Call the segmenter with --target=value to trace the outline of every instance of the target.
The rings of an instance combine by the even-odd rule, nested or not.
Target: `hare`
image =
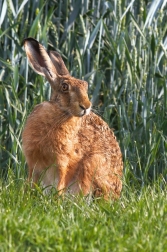
[[[122,156],[119,145],[113,132],[106,123],[97,115],[91,111],[91,103],[87,95],[88,86],[88,82],[74,78],[70,75],[60,55],[55,51],[47,51],[39,42],[32,38],[28,38],[24,40],[25,50],[30,64],[37,73],[46,77],[52,87],[52,92],[50,101],[45,101],[36,106],[28,118],[22,134],[23,150],[28,166],[28,180],[35,185],[41,178],[42,184],[46,187],[56,187],[59,193],[81,194],[85,196],[91,194],[95,196],[103,196],[107,199],[112,198],[119,198],[122,187],[121,181],[123,168]]]

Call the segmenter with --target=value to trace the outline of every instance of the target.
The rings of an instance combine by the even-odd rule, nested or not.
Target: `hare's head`
[[[46,51],[44,47],[33,38],[28,38],[24,40],[24,45],[27,56],[32,67],[38,74],[45,76],[51,85],[52,89],[52,93],[51,100],[56,102],[61,109],[71,115],[76,116],[82,116],[90,112],[91,104],[88,97],[87,92],[88,86],[87,82],[75,78],[70,75],[61,57],[57,52],[53,51]]]

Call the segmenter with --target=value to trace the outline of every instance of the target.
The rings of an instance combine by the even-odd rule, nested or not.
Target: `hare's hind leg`
[[[96,179],[100,164],[99,163],[99,157],[97,154],[93,154],[89,156],[84,156],[86,157],[81,161],[79,165],[79,169],[78,180],[81,193],[86,196],[87,195],[94,192],[95,179]]]
[[[105,199],[114,198],[118,198],[120,194],[122,188],[122,184],[120,176],[116,174],[115,174],[114,170],[116,170],[107,163],[105,157],[100,155],[101,154],[92,154],[92,155],[83,159],[81,166],[80,164],[80,169],[79,180],[81,189],[84,195],[91,193],[96,197],[104,197]]]

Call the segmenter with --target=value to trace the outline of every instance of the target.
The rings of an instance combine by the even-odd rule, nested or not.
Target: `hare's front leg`
[[[31,185],[33,188],[35,184],[42,184],[43,187],[46,187],[57,186],[58,182],[57,166],[56,165],[53,158],[48,159],[52,161],[47,162],[44,160],[44,156],[40,158],[34,160],[32,155],[31,157],[27,157],[28,171],[28,181]]]
[[[28,170],[28,181],[31,185],[32,187],[39,182],[40,174],[41,174],[41,170],[37,165],[38,162],[34,162],[29,158],[27,158]]]
[[[57,188],[59,195],[62,195],[64,192],[67,185],[66,178],[67,171],[67,167],[65,167],[59,166],[58,169],[59,178]]]
[[[58,178],[59,176],[58,182],[57,189],[60,195],[62,195],[64,192],[68,184],[68,168],[69,158],[67,156],[63,155],[59,155],[56,159],[57,166],[58,170]]]
[[[75,193],[80,191],[79,187],[78,172],[78,166],[79,160],[73,155],[74,156],[70,155],[61,155],[61,159],[60,156],[57,160],[58,176],[59,177],[58,182],[57,190],[58,190],[60,195],[63,194],[68,188],[72,193],[76,194]]]
[[[39,180],[40,174],[37,172],[36,172],[35,168],[31,167],[29,167],[28,172],[28,180],[31,184],[32,182],[32,185],[37,184]]]

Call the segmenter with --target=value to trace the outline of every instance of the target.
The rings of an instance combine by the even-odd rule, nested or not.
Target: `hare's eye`
[[[69,87],[67,83],[63,83],[62,86],[62,91],[68,91]]]

